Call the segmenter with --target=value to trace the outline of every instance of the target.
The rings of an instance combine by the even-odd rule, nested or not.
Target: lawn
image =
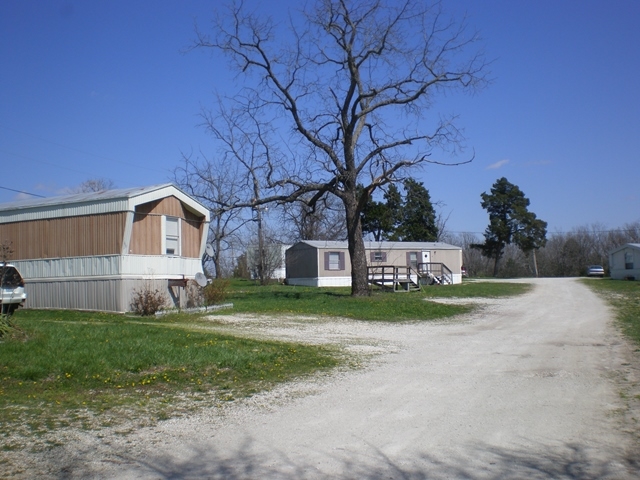
[[[74,418],[86,420],[102,413],[115,413],[122,407],[147,420],[167,418],[184,408],[185,399],[209,405],[269,388],[277,383],[336,366],[340,361],[336,351],[327,348],[272,341],[255,340],[207,332],[194,326],[194,317],[184,314],[157,318],[137,318],[114,314],[63,311],[25,310],[16,312],[12,320],[18,329],[0,341],[0,421],[3,425],[26,426],[35,431],[67,424]]]

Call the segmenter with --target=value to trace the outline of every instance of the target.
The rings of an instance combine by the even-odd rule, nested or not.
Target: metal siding
[[[287,278],[294,278],[317,277],[319,268],[316,249],[309,246],[303,243],[299,243],[286,250],[285,254],[286,260],[286,272]]]
[[[27,283],[27,308],[81,309],[85,310],[122,311],[119,307],[119,287],[120,279],[68,280],[57,279],[53,281],[42,281]]]
[[[186,210],[194,213],[197,218],[203,217],[207,223],[211,218],[207,208],[172,184],[162,184],[153,186],[111,190],[45,198],[21,200],[0,205],[0,223],[38,220],[48,218],[57,218],[63,216],[82,216],[124,211],[133,211],[136,205],[152,202],[170,196],[177,198],[184,206]]]
[[[130,254],[157,255],[162,253],[162,235],[161,220],[163,216],[177,217],[181,219],[181,255],[187,257],[200,258],[201,240],[203,234],[205,221],[205,217],[198,217],[192,213],[175,197],[172,196],[137,206],[132,232],[132,238],[130,246]]]
[[[202,272],[202,267],[200,259],[179,257],[177,256],[153,256],[129,255],[122,257],[122,275],[140,275],[151,278],[161,276],[167,278],[181,278],[183,275],[188,278],[193,278],[197,272]]]
[[[351,277],[351,262],[346,259],[350,259],[348,251],[346,249],[334,248],[330,248],[326,249],[319,249],[320,266],[321,265],[319,277],[341,277],[346,276]],[[336,252],[344,256],[344,261],[340,266],[345,268],[342,270],[329,270],[324,264],[325,255],[330,252]]]
[[[203,222],[197,222],[190,220],[182,219],[181,224],[181,249],[183,257],[191,257],[200,258],[201,231],[200,226]]]
[[[135,212],[132,229],[132,233],[129,253],[143,255],[161,255],[161,216],[156,216]]]
[[[71,257],[95,255],[119,254],[121,249],[127,215],[123,212],[100,215],[96,215],[80,217],[69,217],[5,224],[0,224],[0,239],[11,242],[13,251],[12,260]]]
[[[0,211],[0,223],[9,223],[35,221],[65,217],[74,217],[81,216],[98,215],[121,212],[127,209],[128,203],[128,199],[122,199],[118,200],[111,200],[107,202],[70,204],[69,205],[59,204],[14,210],[6,211]]]
[[[95,276],[116,276],[121,274],[121,263],[122,257],[117,255],[109,256],[83,257],[55,259],[45,259],[25,260],[12,262],[17,266],[25,280],[51,278]]]

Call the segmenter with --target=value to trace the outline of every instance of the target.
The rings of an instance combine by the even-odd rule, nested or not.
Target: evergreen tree
[[[428,190],[424,187],[423,183],[412,179],[408,179],[403,182],[405,193],[404,202],[401,213],[401,223],[396,232],[398,240],[412,242],[428,242],[435,241],[438,236],[438,229],[436,221],[436,214],[430,198]]]
[[[400,221],[400,216],[403,203],[402,197],[398,189],[395,184],[390,184],[387,191],[384,195],[384,202],[377,202],[370,198],[363,210],[362,215],[362,219],[363,233],[369,233],[373,235],[375,241],[392,240]]]
[[[529,201],[519,187],[509,182],[506,178],[502,177],[495,182],[489,194],[485,192],[481,194],[482,201],[481,205],[489,214],[490,223],[484,234],[486,241],[482,244],[474,244],[474,248],[479,248],[484,256],[494,259],[494,277],[498,272],[499,262],[506,246],[514,243],[525,253],[534,252],[546,243],[546,231],[547,223],[536,218],[535,214],[528,211]]]

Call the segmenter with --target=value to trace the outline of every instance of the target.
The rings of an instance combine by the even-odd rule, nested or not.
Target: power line
[[[25,194],[41,198],[47,198],[44,196],[40,195],[31,193],[6,187],[0,186],[0,189],[2,189],[14,192],[19,193]]]

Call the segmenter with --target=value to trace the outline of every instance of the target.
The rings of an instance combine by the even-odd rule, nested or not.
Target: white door
[[[430,252],[428,251],[422,251],[421,259],[421,263],[429,264],[430,260]],[[424,269],[423,271],[429,272],[432,270],[431,269],[430,265],[425,265],[423,266],[422,266],[421,270]]]

